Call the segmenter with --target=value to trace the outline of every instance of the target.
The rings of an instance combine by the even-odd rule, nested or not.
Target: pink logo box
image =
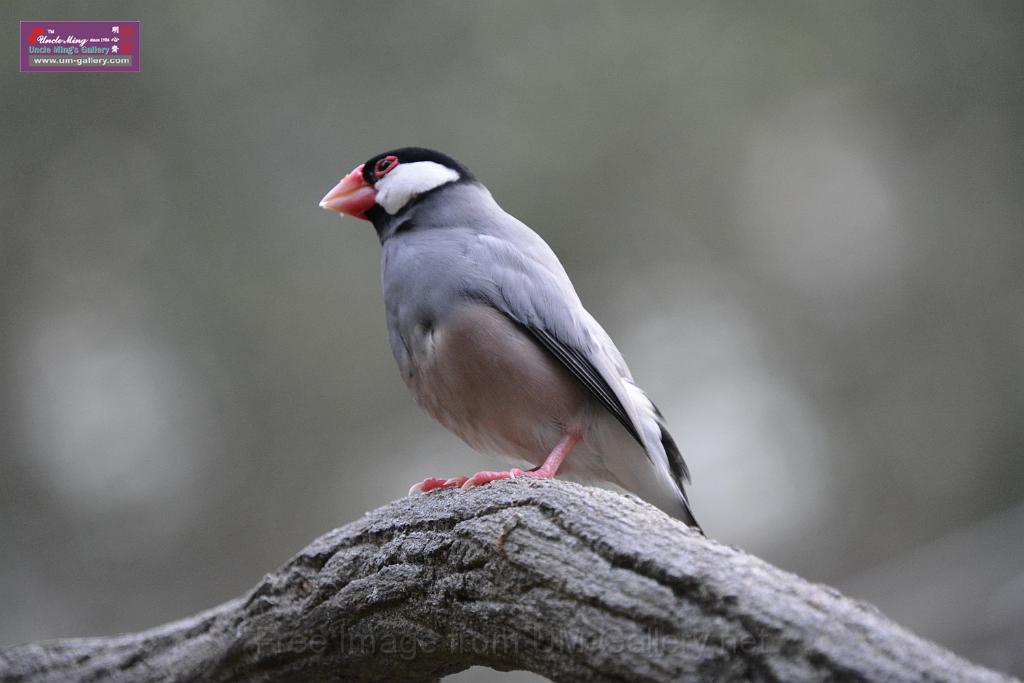
[[[20,21],[20,71],[26,72],[140,72],[140,21],[45,21]]]

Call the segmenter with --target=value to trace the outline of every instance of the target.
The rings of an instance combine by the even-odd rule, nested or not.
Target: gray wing
[[[662,414],[635,383],[621,355],[605,331],[585,309],[557,258],[544,241],[531,230],[517,221],[510,239],[499,233],[480,234],[475,237],[478,253],[470,255],[490,278],[486,297],[488,303],[525,328],[540,344],[559,360],[620,423],[639,444],[652,464],[674,483],[682,506],[679,512],[685,522],[703,532],[690,507],[684,484],[689,478],[688,469],[675,442],[667,430]]]
[[[645,449],[645,453],[651,458],[648,448],[621,402],[607,381],[594,366],[582,351],[558,338],[546,329],[536,327],[524,326],[527,331],[555,356],[622,425],[633,438]],[[648,402],[655,415],[659,433],[658,438],[664,451],[673,478],[677,482],[685,500],[686,495],[681,483],[690,480],[689,470],[673,438],[666,428],[663,415],[653,402]],[[690,512],[691,526],[699,526]]]
[[[580,349],[561,340],[546,328],[527,325],[517,321],[546,349],[560,361],[585,387],[623,426],[640,445],[645,446],[623,405],[608,382]],[[506,315],[514,318],[510,312],[506,311]]]
[[[665,453],[669,468],[680,480],[687,476],[682,460],[662,425],[657,410],[636,386],[619,352],[603,329],[584,308],[557,258],[544,241],[525,226],[510,235],[489,233],[476,235],[476,249],[470,255],[488,276],[489,287],[483,293],[489,304],[497,308],[523,327],[545,348],[556,357],[623,426],[644,449],[649,458],[660,450]],[[639,399],[648,404],[652,419],[644,419],[644,407]],[[673,455],[679,461],[673,465]]]

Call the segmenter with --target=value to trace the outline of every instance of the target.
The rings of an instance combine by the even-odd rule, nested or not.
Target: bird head
[[[377,212],[389,216],[395,216],[414,203],[422,196],[440,187],[455,183],[475,180],[466,167],[445,154],[425,148],[407,147],[386,152],[375,156],[355,168],[324,196],[320,203],[322,209],[373,221]]]

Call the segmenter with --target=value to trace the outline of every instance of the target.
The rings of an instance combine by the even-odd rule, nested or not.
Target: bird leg
[[[503,479],[513,479],[518,476],[525,476],[544,479],[549,479],[554,477],[563,460],[581,439],[582,435],[578,432],[570,432],[564,436],[547,457],[540,467],[527,471],[515,468],[507,471],[482,471],[475,474],[461,484],[461,488],[466,489]]]
[[[581,432],[575,431],[565,435],[546,458],[543,464],[536,468],[526,471],[516,468],[505,471],[480,471],[470,477],[457,477],[446,479],[431,477],[410,487],[409,494],[420,493],[425,493],[435,489],[460,487],[465,489],[504,479],[513,479],[519,476],[524,476],[545,479],[553,478],[564,459],[582,438]]]

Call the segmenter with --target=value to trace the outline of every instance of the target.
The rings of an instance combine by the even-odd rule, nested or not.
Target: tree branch
[[[566,482],[519,479],[463,492],[443,491],[396,501],[318,539],[243,597],[187,619],[137,634],[33,643],[0,651],[0,681],[112,680],[117,681],[427,681],[479,664],[503,670],[526,669],[558,681],[1007,681],[1011,679],[969,663],[890,622],[873,607],[847,599],[833,589],[808,583],[746,554],[704,538],[638,499]]]

